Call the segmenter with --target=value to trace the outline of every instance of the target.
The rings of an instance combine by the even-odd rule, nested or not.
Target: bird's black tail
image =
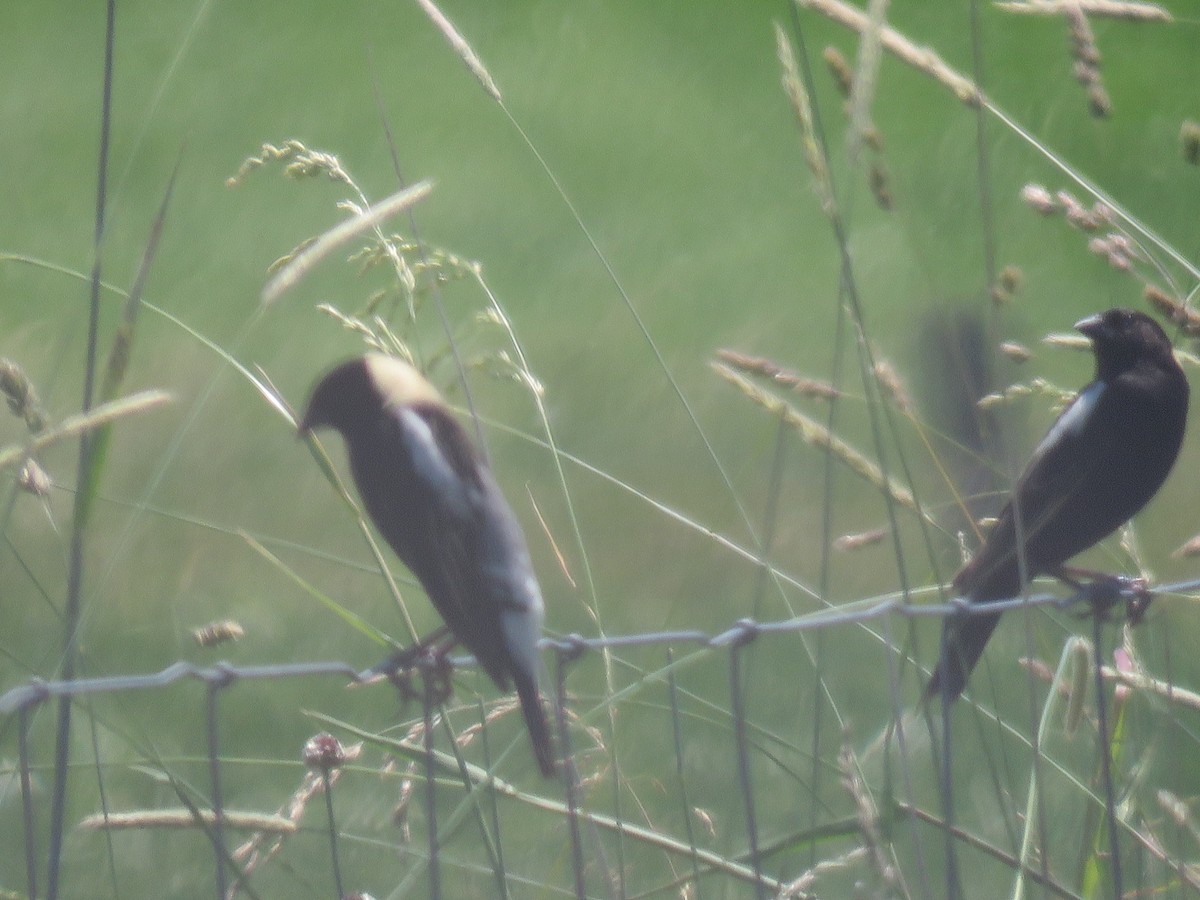
[[[956,700],[965,688],[970,675],[980,658],[987,642],[1001,618],[999,613],[948,618],[944,623],[939,662],[926,688],[924,697],[925,701],[944,693],[948,701]]]
[[[511,673],[516,689],[539,769],[544,777],[553,777],[557,771],[553,745],[535,678],[524,672],[513,669]]]

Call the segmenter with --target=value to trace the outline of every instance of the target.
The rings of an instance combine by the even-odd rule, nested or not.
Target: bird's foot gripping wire
[[[1128,579],[1128,588],[1132,593],[1127,605],[1127,619],[1130,624],[1135,626],[1141,623],[1154,597],[1154,593],[1149,587],[1145,578],[1138,577]]]
[[[400,693],[403,703],[411,700],[439,705],[452,695],[451,677],[452,669],[449,654],[454,645],[453,640],[441,643],[424,643],[405,654],[410,657],[405,664],[394,667],[384,674]],[[420,674],[421,684],[415,684],[415,677]]]
[[[1058,574],[1061,579],[1081,592],[1081,599],[1091,607],[1080,616],[1097,615],[1104,621],[1110,621],[1113,610],[1124,600],[1127,621],[1132,625],[1140,624],[1154,596],[1145,578],[1138,576],[1117,575],[1070,568],[1065,568]]]
[[[428,700],[439,704],[451,695],[451,666],[449,654],[457,642],[444,626],[414,646],[399,650],[369,670],[362,680],[367,682],[385,679],[398,689],[403,702]],[[417,685],[414,678],[419,673],[423,680],[423,685]]]

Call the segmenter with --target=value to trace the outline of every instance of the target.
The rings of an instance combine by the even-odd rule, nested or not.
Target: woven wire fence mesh
[[[964,699],[982,738],[1005,760],[990,775],[1015,787],[1028,777],[1028,808],[1048,823],[1033,829],[999,792],[998,807],[979,818],[946,795],[936,750],[939,706],[896,705],[879,734],[857,736],[851,723],[808,748],[786,733],[814,711],[809,693],[766,671],[756,651],[772,641],[787,655],[799,652],[801,636],[860,626],[883,632],[911,617],[970,616],[978,610],[960,603],[920,603],[898,596],[853,603],[781,621],[740,620],[722,633],[681,631],[589,638],[576,635],[541,642],[549,667],[545,690],[557,727],[562,779],[532,779],[523,740],[501,721],[515,719],[512,701],[451,698],[440,688],[440,664],[426,656],[387,678],[340,662],[262,665],[178,663],[156,673],[57,682],[36,680],[0,695],[0,714],[21,748],[9,780],[19,782],[24,824],[23,855],[31,897],[37,896],[45,806],[33,790],[43,766],[29,752],[31,723],[50,700],[67,697],[94,713],[90,700],[165,690],[182,682],[199,681],[203,691],[177,700],[179,716],[203,722],[193,776],[180,761],[76,761],[74,778],[105,780],[108,769],[134,765],[167,784],[178,805],[132,809],[101,808],[77,823],[77,844],[107,841],[117,869],[153,845],[202,835],[212,869],[211,892],[220,897],[275,895],[280,870],[320,896],[320,871],[337,897],[367,894],[362,881],[398,885],[432,896],[522,896],[535,886],[576,897],[735,894],[776,897],[952,895],[962,872],[990,864],[1048,896],[1079,896],[1058,873],[1103,830],[1056,834],[1053,775],[1077,786],[1095,824],[1132,788],[1123,779],[1115,795],[1077,765],[1076,752],[1120,755],[1120,735],[1099,728],[1097,696],[1071,669],[1091,666],[1093,648],[1082,638],[1069,639],[1058,672],[1034,668],[1053,685],[1029,733]],[[271,808],[255,808],[252,789],[231,787],[230,769],[246,763],[223,750],[226,699],[252,682],[327,678],[365,690],[394,688],[405,718],[385,732],[372,733],[325,712],[309,714],[329,726],[303,746],[294,792]],[[1123,890],[1155,891],[1197,884],[1188,865],[1171,850],[1162,829],[1120,813],[1115,848],[1136,874]],[[1076,595],[1037,594],[995,605],[1015,617],[1038,609],[1084,607],[1100,619],[1145,596],[1144,585],[1103,582]],[[1121,731],[1132,694],[1195,707],[1200,699],[1126,665],[1102,665],[1097,683],[1117,698],[1108,719]],[[598,700],[571,692],[571,672],[592,657],[633,675],[613,679],[613,693]],[[687,689],[688,671],[702,666],[726,682],[726,699]],[[903,682],[924,679],[897,645],[886,642],[882,670],[910,669]],[[736,808],[707,808],[714,778],[733,783]],[[632,742],[610,726],[628,715],[645,719]],[[1156,593],[1175,594],[1200,590],[1197,581],[1156,587]],[[1081,730],[1073,752],[1049,744]],[[647,762],[637,742],[668,749]],[[888,677],[874,673],[862,686],[874,689]],[[201,882],[183,889],[188,896],[205,896]],[[456,658],[455,670],[472,670],[473,659]],[[1162,797],[1165,814],[1187,818]]]

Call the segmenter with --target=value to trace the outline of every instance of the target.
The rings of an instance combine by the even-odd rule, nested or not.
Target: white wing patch
[[[438,497],[457,514],[466,514],[470,508],[467,487],[451,466],[438,444],[428,423],[417,413],[409,408],[399,408],[396,413],[400,420],[403,434],[408,444],[415,473],[420,479],[431,486]]]
[[[1104,381],[1097,379],[1078,395],[1045,436],[1034,452],[1034,458],[1041,458],[1053,445],[1066,438],[1074,439],[1079,437],[1098,404],[1106,385]]]

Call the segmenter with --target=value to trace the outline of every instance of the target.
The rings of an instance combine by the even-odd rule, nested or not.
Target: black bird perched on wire
[[[416,575],[455,639],[466,647],[502,691],[514,682],[540,771],[548,777],[555,773],[554,753],[538,689],[538,642],[542,631],[543,603],[522,531],[487,466],[435,388],[412,366],[394,357],[373,353],[335,367],[316,385],[299,428],[301,433],[328,426],[340,432],[346,443],[354,480],[372,521],[402,561]]]
[[[1059,573],[1065,562],[1107,536],[1138,512],[1163,484],[1179,452],[1185,430],[1189,392],[1188,383],[1166,335],[1154,320],[1139,312],[1117,308],[1081,320],[1074,327],[1092,340],[1097,374],[1062,413],[1037,448],[985,541],[952,581],[955,593],[971,603],[985,603],[1018,597],[1022,590],[1022,567],[1026,582],[1039,575]],[[1000,617],[998,613],[950,617],[944,622],[941,659],[926,689],[927,698],[943,692],[951,701],[960,695]]]

